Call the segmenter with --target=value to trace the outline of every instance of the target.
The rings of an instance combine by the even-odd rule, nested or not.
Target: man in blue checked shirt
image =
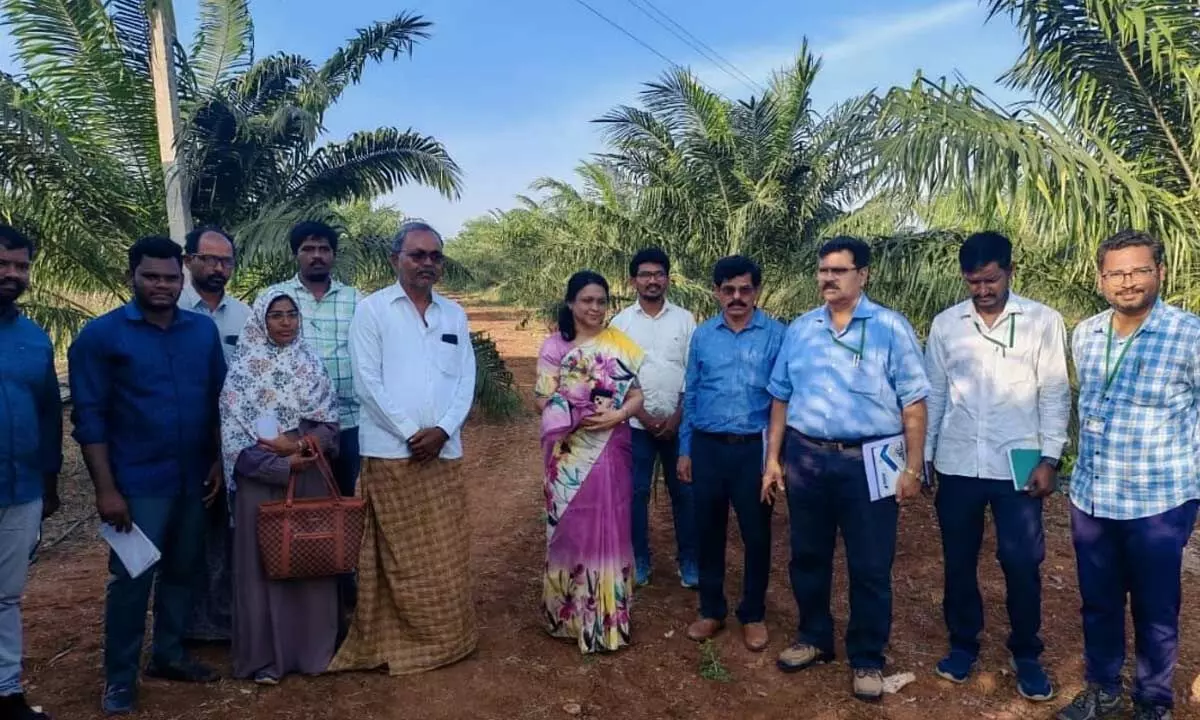
[[[786,484],[792,558],[788,570],[800,617],[795,642],[780,654],[776,665],[785,672],[796,672],[834,658],[833,620],[830,609],[833,556],[838,528],[842,531],[849,574],[851,612],[845,636],[855,698],[876,703],[883,697],[883,650],[890,635],[892,611],[891,574],[897,535],[898,505],[920,494],[926,424],[925,399],[930,391],[918,342],[908,321],[901,315],[870,300],[863,291],[868,278],[871,249],[861,240],[840,236],[819,249],[818,282],[826,304],[799,317],[790,325],[767,389],[773,397],[762,497],[767,502]],[[863,458],[864,443],[902,434],[906,445],[905,464],[896,485],[895,496],[872,501]]]
[[[1102,242],[1097,254],[1101,291],[1112,308],[1077,325],[1071,341],[1079,380],[1079,453],[1071,481],[1071,524],[1082,603],[1087,687],[1058,713],[1059,720],[1084,720],[1124,717],[1121,672],[1125,659],[1125,597],[1129,594],[1133,611],[1137,670],[1132,694],[1137,720],[1171,718],[1173,674],[1178,655],[1178,617],[1180,609],[1182,553],[1195,524],[1200,488],[1200,318],[1162,302],[1159,295],[1165,272],[1163,243],[1145,232],[1123,231]]]
[[[689,639],[700,642],[711,638],[724,627],[727,608],[724,591],[725,557],[729,505],[734,507],[744,547],[743,595],[737,613],[747,649],[762,652],[769,642],[764,616],[770,565],[770,506],[760,501],[759,485],[763,453],[763,432],[767,426],[771,400],[765,387],[783,339],[784,326],[755,307],[762,282],[760,266],[740,255],[720,259],[713,270],[714,293],[723,311],[699,326],[692,336],[685,379],[684,406],[677,471],[681,482],[692,484],[698,544],[700,618],[686,629]]]

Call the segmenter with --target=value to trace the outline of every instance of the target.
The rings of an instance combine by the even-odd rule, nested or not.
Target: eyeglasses
[[[208,267],[214,267],[219,266],[230,270],[234,265],[234,257],[230,256],[218,256],[206,254],[191,255],[193,259]]]
[[[859,269],[858,267],[823,267],[818,269],[818,276],[829,277],[835,277],[839,278],[844,276]]]
[[[428,260],[435,264],[439,264],[443,263],[445,259],[445,255],[439,251],[412,251],[404,253],[411,261],[417,264],[423,264]]]
[[[285,319],[290,320],[297,320],[300,316],[299,311],[294,310],[292,311],[273,311],[266,313],[266,319],[273,321],[280,321]]]
[[[1141,282],[1150,279],[1157,271],[1157,267],[1138,267],[1128,271],[1109,271],[1101,273],[1100,277],[1104,282],[1112,284],[1119,282],[1126,282],[1130,280]]]
[[[666,278],[667,276],[666,272],[662,271],[640,271],[636,273],[635,277],[640,280],[661,280]]]

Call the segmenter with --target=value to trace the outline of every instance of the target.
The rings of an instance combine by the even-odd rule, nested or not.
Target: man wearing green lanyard
[[[850,618],[845,630],[854,697],[875,703],[883,697],[883,651],[890,633],[892,612],[891,573],[897,536],[898,505],[920,494],[928,386],[919,345],[905,317],[870,300],[863,291],[869,274],[870,248],[861,240],[844,237],[831,240],[820,248],[817,279],[826,304],[799,317],[789,326],[766,390],[773,397],[762,493],[767,502],[786,484],[791,552],[789,575],[800,618],[793,645],[781,652],[776,663],[783,672],[796,672],[834,658],[834,625],[830,607],[834,551],[839,528],[844,540],[850,587]],[[882,493],[877,472],[868,477],[866,459],[875,455],[867,446],[882,439],[894,451],[882,456],[895,470],[893,493]]]
[[[1051,699],[1055,690],[1040,663],[1041,588],[1040,567],[1044,559],[1043,498],[1053,492],[1059,459],[1067,440],[1070,397],[1066,358],[1066,330],[1060,313],[1009,291],[1013,271],[1011,243],[1001,234],[986,231],[969,236],[959,250],[960,267],[971,297],[939,314],[932,324],[926,347],[926,369],[931,385],[925,455],[936,469],[938,485],[936,507],[944,553],[944,617],[950,637],[950,652],[934,668],[937,675],[956,683],[965,682],[976,665],[985,613],[976,576],[987,510],[990,505],[997,539],[997,555],[1005,577],[1011,633],[1008,640],[1019,693],[1032,701]]]
[[[1079,379],[1079,454],[1071,480],[1071,527],[1081,596],[1087,685],[1057,716],[1059,720],[1084,720],[1124,717],[1121,674],[1125,659],[1125,598],[1130,597],[1135,637],[1136,669],[1132,695],[1136,720],[1161,720],[1171,717],[1173,676],[1178,654],[1178,618],[1181,601],[1182,552],[1194,527],[1200,495],[1200,317],[1162,302],[1159,295],[1165,275],[1163,243],[1145,232],[1123,231],[1102,242],[1097,255],[1101,291],[1112,308],[1077,325],[1071,341]]]

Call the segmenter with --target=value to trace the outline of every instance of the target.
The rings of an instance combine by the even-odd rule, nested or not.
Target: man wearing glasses
[[[233,238],[220,228],[209,226],[195,229],[186,235],[184,250],[184,263],[190,276],[190,282],[185,283],[177,304],[180,309],[205,314],[216,324],[227,364],[231,360],[239,337],[251,312],[250,306],[225,291],[235,265],[235,248]],[[227,502],[214,502],[208,512],[205,540],[205,574],[197,576],[194,607],[185,634],[185,640],[193,642],[225,642],[231,639],[232,615],[230,533]]]
[[[1182,553],[1196,521],[1200,482],[1200,317],[1161,302],[1160,291],[1165,275],[1163,243],[1147,233],[1126,230],[1100,243],[1097,256],[1101,290],[1111,309],[1083,321],[1073,332],[1072,345],[1079,381],[1079,452],[1071,480],[1071,525],[1081,597],[1087,686],[1057,716],[1059,720],[1083,720],[1124,717],[1121,673],[1125,658],[1125,599],[1131,597],[1137,666],[1132,695],[1137,720],[1160,720],[1171,717],[1173,673],[1178,656],[1178,616],[1180,611]]]
[[[856,238],[838,237],[820,247],[818,281],[825,305],[798,317],[788,329],[768,386],[772,402],[762,495],[769,503],[785,482],[791,537],[790,579],[800,618],[794,643],[778,655],[777,665],[783,672],[796,672],[834,658],[833,618],[830,609],[833,558],[838,528],[842,531],[849,576],[850,618],[845,632],[855,698],[877,703],[883,696],[882,667],[892,619],[891,573],[896,543],[898,505],[920,494],[929,388],[917,339],[905,317],[870,300],[865,294],[871,248]],[[864,445],[882,439],[897,444],[902,436],[904,449],[879,456],[893,467],[894,492],[874,491],[864,460]]]

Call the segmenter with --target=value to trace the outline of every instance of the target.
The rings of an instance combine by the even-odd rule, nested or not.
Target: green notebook
[[[1008,451],[1009,463],[1015,489],[1019,491],[1024,490],[1028,484],[1030,475],[1041,459],[1040,449],[1020,448],[1013,448]]]

